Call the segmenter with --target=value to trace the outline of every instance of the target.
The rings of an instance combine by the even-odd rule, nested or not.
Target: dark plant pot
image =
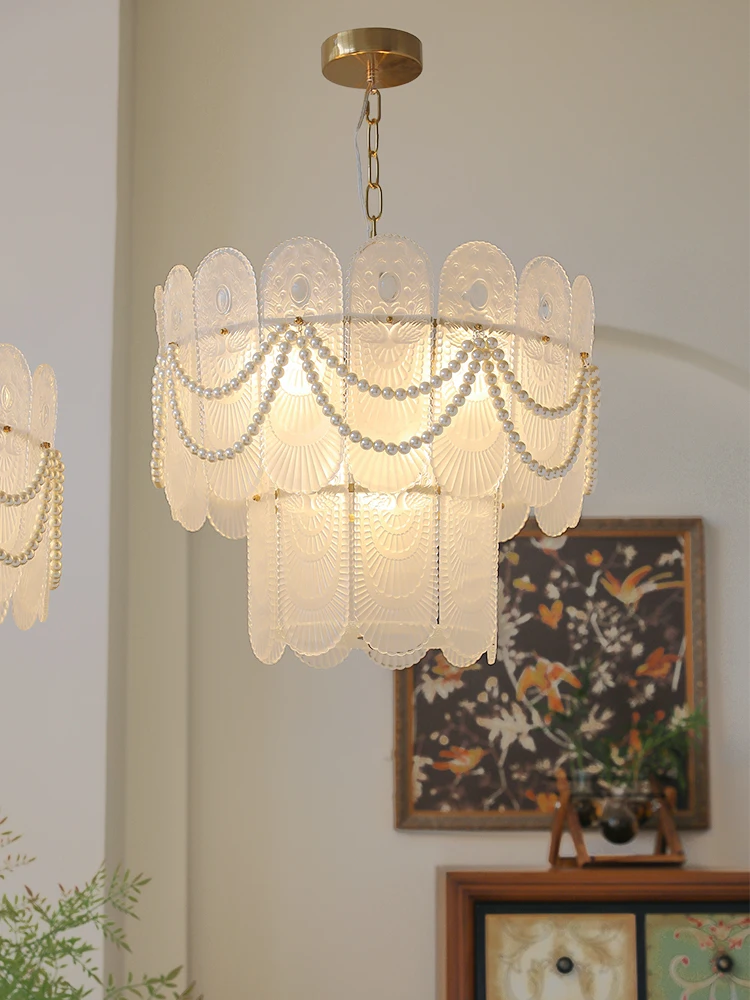
[[[600,822],[601,832],[605,839],[614,844],[626,844],[634,839],[639,829],[639,824],[636,812],[632,805],[629,790],[623,787],[616,787],[611,789],[610,795],[604,801]]]

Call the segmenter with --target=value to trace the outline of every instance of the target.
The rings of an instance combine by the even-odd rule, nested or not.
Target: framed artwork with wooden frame
[[[486,830],[549,828],[557,800],[555,772],[575,762],[596,774],[604,754],[612,755],[637,737],[638,724],[665,725],[698,706],[706,714],[705,587],[703,526],[701,518],[587,518],[562,537],[549,539],[532,523],[515,538],[500,545],[498,587],[498,642],[494,664],[484,656],[463,668],[450,665],[439,650],[430,650],[417,665],[395,673],[395,826],[404,829]],[[675,785],[677,827],[705,830],[709,824],[707,729],[696,734],[689,752],[666,778]],[[574,703],[579,714],[574,739],[567,725]],[[587,694],[582,706],[579,691]]]

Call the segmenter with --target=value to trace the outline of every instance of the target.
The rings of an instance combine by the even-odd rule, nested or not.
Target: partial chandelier
[[[60,453],[54,446],[57,409],[57,389],[53,370],[47,365],[39,365],[32,375],[24,355],[12,345],[0,343],[0,624],[6,619],[10,610],[18,628],[26,629],[48,617],[49,592],[59,586],[62,570],[62,521],[64,468]]]
[[[497,644],[498,545],[520,532],[532,510],[543,532],[555,537],[576,524],[596,478],[599,377],[591,359],[594,331],[593,295],[585,276],[570,283],[560,264],[544,256],[529,262],[518,281],[509,259],[491,243],[470,242],[450,253],[436,287],[425,251],[406,238],[376,235],[382,204],[377,146],[381,87],[409,81],[421,71],[421,46],[414,36],[381,28],[333,35],[323,46],[323,68],[329,79],[366,90],[362,116],[368,122],[368,182],[363,200],[371,237],[354,256],[345,277],[334,251],[314,238],[293,238],[270,253],[258,281],[248,260],[235,249],[215,250],[194,273],[178,265],[154,294],[159,348],[152,385],[153,439],[151,470],[154,485],[164,488],[175,520],[195,531],[208,519],[223,536],[247,539],[249,632],[255,654],[262,662],[276,663],[287,645],[310,666],[333,666],[358,647],[383,666],[401,668],[417,662],[429,648],[439,648],[454,666],[468,666],[485,653],[493,663]]]

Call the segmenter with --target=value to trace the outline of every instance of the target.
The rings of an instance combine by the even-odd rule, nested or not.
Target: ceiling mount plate
[[[325,40],[321,47],[322,72],[329,81],[344,86],[365,90],[370,79],[374,88],[383,89],[409,83],[420,75],[423,67],[421,41],[414,35],[401,30],[388,28],[359,28],[336,33]]]

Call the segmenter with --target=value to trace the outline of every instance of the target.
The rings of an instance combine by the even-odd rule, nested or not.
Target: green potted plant
[[[27,887],[22,894],[10,897],[4,893],[0,899],[0,1000],[82,1000],[100,986],[104,1000],[122,1000],[129,998],[185,1000],[194,998],[194,985],[180,992],[177,982],[181,967],[162,975],[135,977],[130,973],[125,983],[117,984],[112,976],[104,981],[95,961],[96,947],[87,936],[87,931],[97,931],[120,949],[130,951],[123,929],[110,914],[114,913],[135,917],[138,900],[149,879],[118,869],[109,874],[103,865],[85,886],[66,890],[61,887],[58,899],[52,903]],[[0,819],[0,880],[34,860],[10,850],[20,838],[8,829],[7,819]],[[84,984],[75,986],[68,977]]]
[[[660,709],[647,714],[632,711],[629,729],[617,739],[607,736],[590,737],[587,733],[585,721],[589,712],[589,697],[595,664],[583,661],[576,672],[581,686],[565,696],[566,711],[555,720],[556,732],[565,738],[570,748],[568,778],[574,803],[582,826],[591,826],[598,818],[605,837],[613,843],[626,843],[634,838],[640,825],[650,816],[653,799],[653,784],[676,783],[681,790],[684,786],[684,766],[693,738],[708,722],[702,709],[692,709],[687,705],[675,707],[670,716]]]

